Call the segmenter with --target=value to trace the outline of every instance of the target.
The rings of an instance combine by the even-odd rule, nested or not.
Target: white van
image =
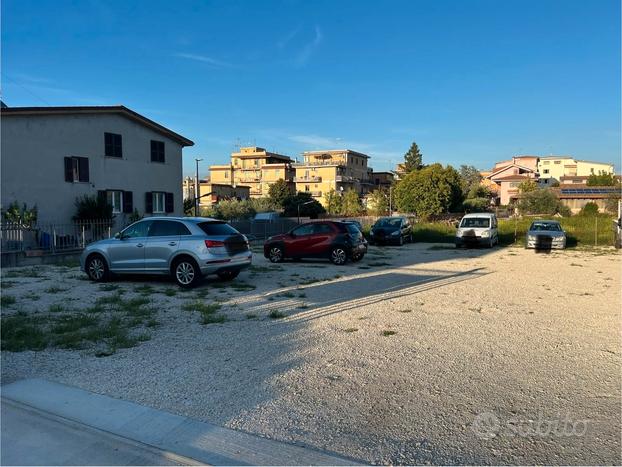
[[[495,214],[489,213],[474,213],[465,215],[460,222],[456,226],[457,228],[455,240],[455,244],[457,248],[464,246],[483,245],[491,248],[499,242],[498,235],[498,222]]]

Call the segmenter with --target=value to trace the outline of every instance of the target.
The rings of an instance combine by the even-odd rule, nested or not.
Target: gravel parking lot
[[[456,250],[439,245],[418,244],[401,247],[372,248],[362,262],[339,267],[323,261],[287,262],[274,266],[257,253],[252,268],[230,284],[209,280],[197,290],[181,291],[171,282],[141,278],[122,279],[103,285],[91,283],[74,267],[50,266],[3,271],[3,319],[18,312],[44,320],[65,313],[115,313],[115,308],[96,307],[104,303],[122,306],[122,302],[138,298],[151,314],[139,314],[131,332],[141,336],[130,346],[107,351],[103,343],[77,350],[49,349],[42,351],[2,352],[2,384],[29,377],[41,377],[267,437],[323,449],[371,463],[570,464],[620,464],[621,364],[620,323],[621,255],[611,250],[572,250],[542,254],[517,248],[485,250]],[[215,305],[208,312],[196,304]]]

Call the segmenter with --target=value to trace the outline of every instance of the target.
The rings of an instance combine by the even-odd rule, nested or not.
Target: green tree
[[[599,213],[599,206],[594,202],[587,202],[583,207],[580,212],[581,215],[586,216],[593,216]]]
[[[24,202],[21,208],[17,202],[18,201],[13,201],[3,213],[4,220],[13,223],[17,223],[27,227],[32,227],[36,224],[38,215],[38,210],[36,205],[31,208],[26,207],[28,206]]]
[[[521,214],[545,214],[552,215],[558,213],[565,215],[568,213],[568,209],[560,201],[555,192],[549,189],[538,188],[527,192],[522,195],[517,204],[518,209]]]
[[[298,206],[300,206],[300,215],[304,217],[317,218],[320,214],[324,214],[326,211],[322,205],[307,192],[298,192],[297,194],[288,198],[284,208],[284,215],[288,217],[296,217],[298,214]]]
[[[269,197],[263,197],[259,198],[251,198],[247,200],[250,206],[255,213],[264,212],[274,211],[276,209],[280,209],[283,207],[280,205],[275,205],[274,201]]]
[[[280,179],[270,185],[268,192],[268,197],[276,208],[283,208],[287,199],[293,195],[292,191],[289,184],[283,179]]]
[[[536,182],[532,180],[526,180],[528,181],[521,182],[518,187],[521,194],[523,194],[535,191],[539,188]]]
[[[76,214],[73,216],[73,220],[77,221],[94,220],[112,220],[114,217],[113,212],[113,207],[107,200],[105,196],[84,195],[75,199]]]
[[[226,220],[246,219],[252,217],[255,213],[255,212],[251,204],[248,200],[241,200],[232,199],[230,200],[221,200],[215,207],[215,213],[218,218]]]
[[[423,166],[423,157],[416,142],[413,142],[410,148],[407,152],[404,157],[404,169],[407,173],[410,172],[421,169]]]
[[[195,200],[194,198],[188,198],[183,200],[183,209],[184,213],[186,216],[190,216],[194,214]]]
[[[397,183],[394,192],[394,198],[397,209],[402,212],[415,213],[423,219],[459,208],[462,202],[462,193],[461,180],[458,172],[451,166],[444,167],[440,164],[436,163],[410,173]]]
[[[372,215],[379,216],[383,216],[388,214],[389,208],[389,195],[388,190],[383,188],[379,188],[371,193],[368,198],[368,212]]]
[[[361,203],[360,198],[357,192],[351,189],[349,189],[343,194],[341,214],[347,217],[360,215],[364,211]]]
[[[328,214],[333,216],[340,215],[342,211],[342,198],[341,194],[337,193],[336,190],[331,188],[325,195],[326,205],[326,210]]]
[[[618,203],[622,196],[620,192],[619,192],[608,195],[605,201],[605,210],[610,213],[616,214],[617,216],[618,210]]]
[[[588,177],[587,182],[587,186],[614,186],[620,183],[616,178],[614,174],[602,171],[597,174],[592,174]]]
[[[473,190],[478,188],[482,179],[480,172],[477,168],[471,165],[460,165],[459,172],[461,180],[461,184],[463,193],[466,198],[473,198],[477,196],[469,196],[469,193]]]

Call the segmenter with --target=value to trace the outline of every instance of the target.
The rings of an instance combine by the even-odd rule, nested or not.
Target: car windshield
[[[532,231],[560,231],[562,230],[560,225],[556,223],[534,222],[531,226],[529,230]]]
[[[206,233],[206,234],[210,236],[214,236],[229,235],[238,234],[239,232],[225,222],[203,222],[196,225]]]
[[[463,218],[461,222],[460,227],[465,228],[490,228],[490,218],[484,217],[470,217],[468,218]]]
[[[378,220],[375,225],[377,227],[393,227],[395,228],[400,227],[401,223],[401,219],[399,218],[384,218]]]
[[[346,225],[348,232],[354,236],[356,236],[360,235],[360,231],[358,227],[354,224],[348,223]]]

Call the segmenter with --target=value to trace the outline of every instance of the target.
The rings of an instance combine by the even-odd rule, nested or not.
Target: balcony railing
[[[338,175],[336,176],[336,180],[337,182],[348,183],[353,183],[360,180],[355,178],[355,177],[343,175]]]
[[[321,182],[323,177],[319,176],[303,176],[301,177],[296,177],[294,178],[294,182],[304,182],[308,183],[315,182]]]

